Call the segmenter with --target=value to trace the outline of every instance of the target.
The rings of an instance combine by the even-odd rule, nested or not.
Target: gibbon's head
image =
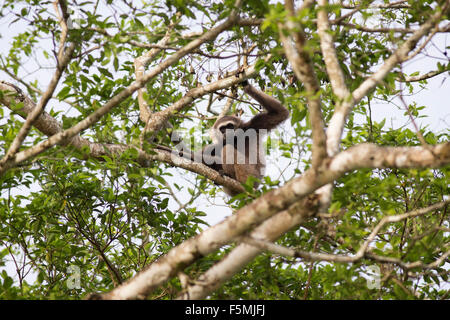
[[[235,130],[241,127],[242,122],[240,118],[236,116],[223,116],[217,120],[213,126],[210,131],[210,136],[213,142],[214,143],[218,143],[223,141],[225,137],[225,133],[227,129],[230,130]]]

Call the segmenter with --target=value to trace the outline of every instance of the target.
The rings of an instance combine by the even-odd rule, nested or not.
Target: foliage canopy
[[[329,126],[341,100],[333,86],[333,79],[323,54],[323,36],[318,30],[320,4],[296,1],[294,15],[286,4],[265,0],[245,0],[237,10],[235,1],[85,1],[77,4],[73,1],[4,1],[0,11],[3,47],[0,53],[1,79],[16,84],[34,103],[40,101],[57,69],[59,58],[71,44],[77,44],[44,111],[65,130],[70,129],[110,103],[111,99],[136,83],[138,58],[152,57],[143,64],[146,70],[159,70],[137,93],[124,95],[101,117],[81,131],[80,136],[99,148],[99,154],[94,156],[91,145],[80,146],[59,143],[0,172],[0,299],[80,299],[93,292],[109,292],[186,240],[195,237],[214,223],[311,170],[315,124],[309,108],[318,96],[325,128]],[[316,213],[277,239],[275,244],[306,252],[353,257],[383,218],[406,213],[442,203],[441,208],[384,225],[370,243],[370,249],[361,259],[348,263],[293,257],[266,249],[231,278],[205,296],[218,299],[448,299],[449,211],[448,201],[450,174],[448,162],[438,166],[396,167],[371,167],[347,172],[336,179],[327,212]],[[416,47],[423,50],[416,57],[427,58],[429,71],[412,64],[417,70],[407,73],[399,62],[353,108],[346,121],[340,148],[346,150],[358,144],[371,143],[385,147],[437,145],[449,142],[449,131],[422,126],[419,132],[414,127],[430,108],[402,98],[428,88],[432,77],[445,80],[450,66],[444,41],[433,42],[431,35],[443,39],[450,31],[444,22],[448,15],[448,1],[332,1],[326,6],[337,59],[349,92],[355,91],[437,12],[444,11]],[[248,80],[281,101],[292,112],[289,120],[267,138],[269,169],[260,189],[245,188],[246,192],[231,199],[225,198],[220,186],[198,172],[158,158],[140,159],[140,152],[155,156],[155,144],[174,148],[173,131],[199,147],[209,141],[205,136],[225,106],[232,113],[243,112],[246,119],[260,110],[234,83],[220,87],[223,79],[232,78],[240,67],[256,69]],[[1,91],[0,145],[3,157],[13,144],[27,116],[22,100],[5,106],[6,91]],[[320,89],[314,93],[299,79],[282,37],[291,37],[297,46],[300,34],[305,40],[299,53],[308,56]],[[229,243],[181,269],[190,279],[197,279],[238,246],[240,239],[230,239]],[[148,295],[149,299],[173,299],[187,289],[183,276],[177,273]],[[162,114],[200,88],[213,88],[196,95],[193,100],[170,112],[165,126],[147,133],[144,108],[151,114]],[[236,9],[239,17],[215,36],[180,55],[166,68],[163,63],[233,15]],[[50,134],[34,126],[20,145],[21,152],[47,140]],[[381,103],[388,103],[393,112],[403,114],[402,124],[387,126],[390,114],[382,115],[377,109]],[[429,56],[426,49],[433,45],[442,55]],[[376,279],[381,285],[370,290],[367,279]],[[64,27],[67,12],[72,18],[66,35]],[[130,147],[107,153],[111,146]]]

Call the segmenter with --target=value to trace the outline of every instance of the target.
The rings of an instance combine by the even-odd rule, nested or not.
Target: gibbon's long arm
[[[289,111],[276,99],[272,97],[257,89],[251,85],[247,83],[244,87],[244,91],[262,105],[267,112],[262,112],[256,115],[248,122],[244,125],[248,128],[261,129],[272,129],[284,121],[289,117]]]

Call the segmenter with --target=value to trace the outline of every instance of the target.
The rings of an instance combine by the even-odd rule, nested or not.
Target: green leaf
[[[99,67],[98,70],[104,75],[108,78],[113,78],[113,76],[107,69]]]
[[[68,97],[71,90],[71,87],[67,86],[62,89],[61,89],[57,95],[57,96],[60,101],[63,100]]]

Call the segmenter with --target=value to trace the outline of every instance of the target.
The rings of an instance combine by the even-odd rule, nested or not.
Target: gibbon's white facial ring
[[[239,128],[240,124],[241,124],[240,120],[236,117],[232,116],[225,116],[220,119],[218,119],[218,120],[210,130],[210,136],[214,143],[218,143],[222,141],[226,132],[226,130],[233,130]]]
[[[230,121],[228,122],[227,122],[223,124],[219,127],[219,131],[223,134],[225,134],[226,130],[233,130],[237,127],[235,127],[235,123],[234,123]]]

